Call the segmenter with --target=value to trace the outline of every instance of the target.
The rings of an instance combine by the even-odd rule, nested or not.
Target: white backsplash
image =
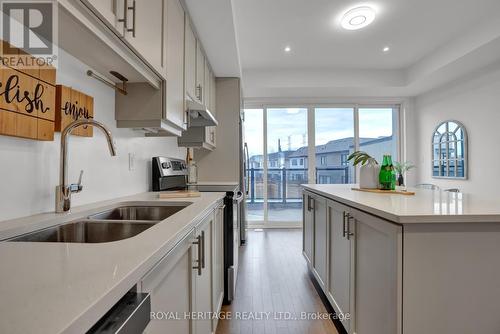
[[[117,129],[114,114],[115,91],[109,87],[87,76],[87,66],[61,49],[59,55],[59,67],[57,71],[57,83],[67,85],[94,97],[94,109],[95,119],[107,125],[113,134],[117,149],[117,157],[110,157],[105,138],[99,130],[94,128],[94,138],[71,137],[69,141],[69,182],[76,182],[80,170],[84,169],[83,184],[84,188],[82,192],[72,196],[74,206],[147,191],[150,189],[151,157],[159,155],[181,158],[185,158],[186,152],[184,148],[178,148],[176,137],[145,138],[141,132],[128,129]],[[41,142],[4,136],[0,136],[0,221],[31,215],[43,212],[54,211],[55,201],[55,188],[59,181],[59,168],[60,136],[57,132],[53,142]],[[135,153],[134,169],[129,172],[129,153]]]

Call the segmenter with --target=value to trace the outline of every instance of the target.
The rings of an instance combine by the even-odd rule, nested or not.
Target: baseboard
[[[309,268],[308,269],[308,274],[310,278],[312,283],[328,313],[335,314],[336,314],[335,310],[334,309],[331,305],[327,297],[324,293],[316,278]],[[331,319],[333,323],[339,334],[348,334],[341,322],[337,317],[331,317]]]

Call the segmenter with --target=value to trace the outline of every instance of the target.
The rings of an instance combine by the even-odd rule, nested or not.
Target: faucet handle
[[[81,170],[80,173],[78,181],[78,186],[81,187],[82,187],[82,179],[84,171],[85,170]]]
[[[84,171],[82,170],[81,169],[79,177],[78,182],[77,184],[71,184],[69,187],[70,192],[75,193],[79,192],[83,189],[82,180],[83,175]]]

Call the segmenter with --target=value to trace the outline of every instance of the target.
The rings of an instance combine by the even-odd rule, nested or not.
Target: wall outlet
[[[135,153],[129,153],[128,156],[128,161],[129,171],[134,171],[135,169]]]

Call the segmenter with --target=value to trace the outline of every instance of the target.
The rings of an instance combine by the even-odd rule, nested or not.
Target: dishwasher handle
[[[150,322],[151,302],[149,293],[140,293],[129,291],[110,309],[86,334],[129,334],[142,333]]]

